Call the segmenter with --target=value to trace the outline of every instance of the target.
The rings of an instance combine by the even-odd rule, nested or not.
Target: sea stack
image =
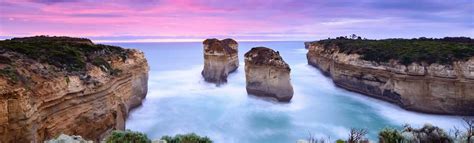
[[[269,48],[263,47],[255,47],[245,54],[245,63],[246,85],[246,89],[248,94],[256,95],[257,96],[274,98],[280,102],[288,102],[292,99],[293,95],[293,90],[292,86],[290,82],[290,72],[291,70],[288,64],[283,60],[278,51],[275,51]]]
[[[204,52],[204,68],[202,72],[202,76],[204,77],[205,81],[215,83],[219,85],[227,82],[227,77],[229,73],[234,71],[238,68],[239,64],[238,55],[238,43],[234,40],[229,38],[224,40],[212,39],[206,39],[203,43],[204,49],[203,54]]]

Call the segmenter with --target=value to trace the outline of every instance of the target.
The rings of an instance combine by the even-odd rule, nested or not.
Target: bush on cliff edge
[[[185,134],[183,135],[179,134],[173,137],[169,136],[164,136],[160,139],[162,140],[166,140],[167,142],[168,143],[212,143],[212,139],[211,141],[207,136],[205,137],[201,137],[195,134],[195,133],[191,133],[189,134]]]
[[[114,130],[110,136],[106,138],[106,143],[151,143],[151,141],[145,134],[128,130],[124,131],[120,131],[116,130],[115,132]]]

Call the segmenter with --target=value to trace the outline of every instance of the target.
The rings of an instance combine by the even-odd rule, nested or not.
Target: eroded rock
[[[77,58],[86,61],[81,69],[68,70],[59,66],[69,67],[71,63],[64,63],[60,65],[55,65],[37,60],[33,57],[6,47],[11,45],[1,43],[0,50],[5,50],[0,55],[14,57],[11,63],[0,63],[0,70],[5,71],[0,74],[0,142],[41,142],[58,136],[62,134],[78,135],[87,140],[99,141],[112,130],[125,130],[125,121],[130,110],[141,104],[147,93],[148,65],[143,52],[137,50],[101,45],[95,45],[87,40],[64,37],[39,37],[22,39],[23,43],[29,43],[25,40],[43,41],[43,40],[75,46]],[[86,50],[81,50],[78,46],[91,46]],[[52,46],[49,44],[44,44],[45,49]],[[30,44],[35,46],[34,42]]]
[[[238,68],[239,64],[238,55],[238,44],[235,40],[231,39],[217,40],[219,39],[207,39],[203,42],[204,48],[204,68],[202,72],[202,75],[206,81],[218,84],[219,85],[227,82],[227,78],[228,74],[234,71]]]
[[[80,136],[71,135],[71,136],[63,134],[60,135],[60,136],[54,139],[52,139],[44,142],[47,143],[93,143],[93,141],[89,141],[84,139]]]
[[[279,54],[280,53],[273,50],[265,47],[255,47],[245,54],[245,63],[246,83],[246,87],[247,93],[252,94],[258,96],[266,97],[270,97],[275,99],[281,102],[288,102],[292,99],[293,95],[293,90],[292,86],[290,82],[290,69],[289,65],[285,62]]]

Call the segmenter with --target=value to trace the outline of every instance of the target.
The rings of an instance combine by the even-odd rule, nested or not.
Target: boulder
[[[84,139],[80,136],[74,136],[76,135],[68,136],[70,135],[61,134],[60,136],[54,139],[52,139],[44,142],[47,143],[93,143],[93,141],[89,141]]]
[[[278,51],[276,52],[270,48],[262,47],[255,47],[245,54],[245,63],[246,85],[246,89],[248,94],[264,97],[268,97],[273,98],[281,102],[289,102],[293,96],[293,90],[292,86],[290,82],[290,72],[291,70],[288,64],[283,60]]]
[[[238,68],[239,64],[238,55],[238,44],[235,40],[231,39],[217,40],[219,39],[206,39],[203,43],[204,49],[203,54],[204,52],[204,68],[202,72],[202,76],[204,77],[205,81],[215,83],[219,85],[227,82],[227,78],[228,74],[234,71]]]

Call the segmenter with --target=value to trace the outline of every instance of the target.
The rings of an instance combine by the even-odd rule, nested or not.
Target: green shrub
[[[122,70],[118,69],[112,69],[110,72],[110,74],[114,76],[118,75],[123,72]]]
[[[345,141],[341,139],[339,139],[335,141],[337,142],[335,143],[345,143]]]
[[[2,69],[0,69],[0,76],[2,76],[8,79],[8,81],[9,81],[15,84],[16,83],[19,81],[19,75],[16,70],[12,67],[8,66]]]
[[[103,71],[105,72],[111,70],[112,70],[112,68],[110,64],[104,59],[100,57],[95,57],[94,59],[93,57],[92,64],[98,67]]]
[[[73,71],[84,71],[87,63],[92,62],[97,66],[103,65],[107,68],[111,67],[108,63],[104,62],[106,57],[113,56],[121,57],[123,61],[126,56],[126,50],[119,47],[97,44],[93,44],[90,40],[81,38],[62,37],[34,36],[36,37],[16,38],[0,41],[0,48],[22,54],[29,58],[45,63],[47,63],[66,70],[70,72]],[[101,57],[100,59],[96,59],[95,57]]]
[[[391,128],[383,128],[379,133],[379,142],[384,143],[399,143],[401,142],[403,138],[401,134],[398,130]]]
[[[440,39],[420,38],[416,39],[387,39],[379,40],[357,39],[351,39],[344,37],[337,37],[339,38],[322,40],[315,42],[321,45],[326,49],[330,49],[335,46],[339,48],[339,52],[349,54],[360,54],[364,60],[379,62],[387,62],[392,59],[397,60],[401,63],[407,65],[413,62],[425,62],[429,64],[435,63],[446,64],[450,64],[454,61],[461,60],[466,60],[474,56],[474,39],[466,37],[447,37]]]
[[[169,136],[164,136],[160,139],[162,140],[166,140],[169,143],[212,143],[212,139],[211,141],[208,137],[201,137],[195,134],[195,133],[191,133],[189,134],[185,134],[183,135],[179,134],[173,137]]]
[[[139,132],[129,131],[131,130],[128,130],[124,131],[113,131],[111,135],[110,136],[106,138],[106,143],[151,143],[151,140],[144,134]]]

